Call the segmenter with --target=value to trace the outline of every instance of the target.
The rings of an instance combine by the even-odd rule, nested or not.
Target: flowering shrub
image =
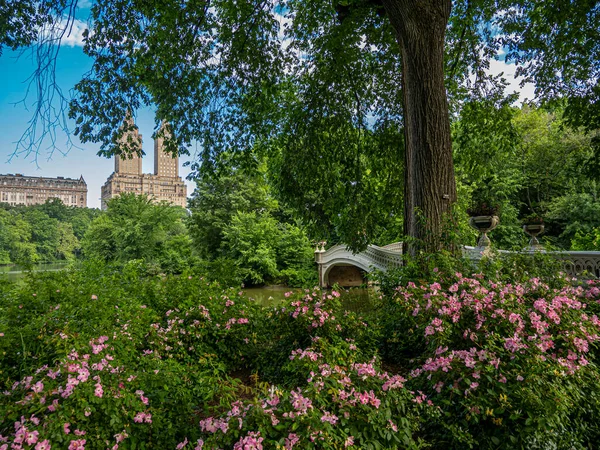
[[[0,449],[5,444],[15,448],[85,448],[176,447],[182,435],[193,439],[201,435],[196,418],[206,404],[235,396],[240,382],[227,376],[228,364],[237,357],[231,342],[245,342],[240,329],[249,326],[249,315],[253,305],[243,298],[235,307],[223,289],[196,276],[167,277],[142,277],[133,272],[113,272],[111,268],[88,267],[84,270],[48,275],[36,275],[23,286],[16,285],[1,292],[0,315],[0,398]],[[195,320],[205,312],[210,319],[197,328]],[[163,312],[164,298],[170,298],[173,308]],[[227,348],[219,347],[219,337],[226,342]],[[197,307],[189,307],[195,299]]]
[[[274,383],[286,383],[290,385],[305,383],[306,377],[305,373],[296,374],[286,363],[294,350],[311,346],[316,336],[326,340],[332,348],[348,344],[350,351],[369,361],[376,353],[377,330],[371,326],[357,313],[344,310],[340,298],[340,294],[336,291],[327,292],[314,288],[297,294],[287,293],[288,299],[280,305],[264,312],[266,316],[259,331],[262,340],[257,343],[258,351],[254,358],[255,364],[253,368],[265,378]]]
[[[592,282],[578,286],[542,283],[539,279],[513,284],[431,271],[436,280],[397,288],[392,297],[381,299],[384,308],[367,317],[344,310],[339,293],[315,289],[292,294],[278,307],[260,308],[239,290],[225,289],[193,273],[176,276],[150,275],[136,262],[119,269],[92,265],[62,273],[34,275],[21,285],[0,285],[0,450],[167,448],[185,449],[338,448],[588,448],[600,439],[600,385],[597,367],[600,326],[600,286]],[[377,348],[385,348],[381,363]]]
[[[422,341],[421,354],[414,358],[408,384],[444,411],[441,422],[432,423],[428,431],[432,439],[442,441],[447,448],[463,448],[467,445],[479,448],[508,448],[553,445],[563,449],[567,442],[585,443],[589,436],[575,426],[572,408],[580,406],[586,389],[598,390],[598,369],[589,361],[595,359],[593,351],[600,337],[600,320],[597,314],[599,293],[596,286],[552,288],[536,279],[520,284],[485,281],[482,276],[469,278],[457,274],[445,290],[438,282],[419,286],[410,282],[406,288],[398,288],[395,298],[409,331]],[[598,403],[592,406],[598,412]]]
[[[416,409],[422,400],[404,389],[405,379],[398,375],[391,375],[381,369],[373,362],[353,362],[352,344],[347,343],[333,347],[325,338],[313,337],[313,346],[303,349],[297,349],[291,352],[287,366],[288,371],[306,375],[305,385],[288,389],[265,384],[257,397],[250,401],[234,401],[227,410],[216,416],[210,416],[200,421],[200,427],[207,435],[204,444],[210,448],[258,449],[267,448],[303,449],[320,448],[329,449],[352,448],[419,448],[422,444],[413,436],[421,423]]]

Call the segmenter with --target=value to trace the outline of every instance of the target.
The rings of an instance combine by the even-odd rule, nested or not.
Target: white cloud
[[[78,46],[83,47],[84,43],[84,39],[83,34],[88,27],[86,23],[78,19],[74,19],[72,24],[67,21],[67,19],[61,19],[58,25],[62,30],[67,29],[65,33],[61,40],[61,45],[64,45],[72,47]]]
[[[492,75],[499,75],[501,72],[508,83],[507,89],[507,93],[511,93],[515,92],[519,93],[519,101],[523,102],[527,100],[533,100],[535,97],[535,85],[532,83],[526,83],[521,87],[521,83],[524,78],[515,76],[516,68],[516,64],[507,64],[504,60],[503,55],[500,51],[498,56],[502,58],[502,60],[498,60],[494,59],[490,60],[490,66],[487,72]]]
[[[84,47],[84,32],[88,27],[87,23],[77,19],[70,19],[66,17],[63,17],[58,20],[50,24],[47,24],[39,30],[39,44],[58,44],[60,40],[60,45],[72,47]]]

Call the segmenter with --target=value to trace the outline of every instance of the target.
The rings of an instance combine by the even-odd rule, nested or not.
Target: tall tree
[[[405,182],[404,196],[405,208],[404,219],[405,233],[409,236],[426,241],[431,249],[439,248],[444,216],[449,213],[451,205],[456,199],[456,185],[454,175],[447,96],[444,81],[444,49],[445,35],[452,5],[451,0],[382,0],[394,29],[401,53],[403,71],[404,123],[406,145],[405,154]],[[416,210],[422,214],[422,218],[417,217]]]
[[[122,152],[118,144],[123,116],[143,105],[157,106],[157,130],[162,119],[172,124],[179,143],[185,146],[199,140],[203,152],[196,168],[205,167],[223,150],[245,150],[273,142],[303,142],[315,164],[328,164],[320,154],[343,154],[352,168],[346,180],[352,198],[359,198],[364,189],[360,182],[360,159],[378,148],[365,149],[366,136],[388,135],[391,129],[403,128],[404,139],[398,137],[397,148],[405,147],[405,234],[424,240],[429,248],[438,248],[442,218],[456,198],[451,149],[447,88],[452,108],[459,107],[462,94],[470,88],[482,89],[487,61],[505,46],[523,74],[539,83],[538,96],[544,100],[569,93],[589,106],[598,85],[600,8],[595,0],[559,0],[551,4],[542,0],[328,0],[206,0],[174,1],[97,0],[92,9],[92,30],[88,33],[85,50],[95,61],[91,72],[77,87],[78,95],[72,103],[71,115],[77,119],[76,131],[83,141],[102,142],[101,153],[107,155]],[[355,139],[354,154],[336,144],[331,137],[341,132]],[[573,106],[591,125],[590,108]],[[173,153],[179,150],[173,141],[167,145]]]

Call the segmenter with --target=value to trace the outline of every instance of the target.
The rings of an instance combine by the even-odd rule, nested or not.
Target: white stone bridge
[[[342,286],[358,286],[365,282],[364,274],[376,270],[386,271],[392,268],[399,268],[402,264],[402,242],[397,242],[383,247],[371,245],[363,252],[355,254],[348,250],[345,245],[336,245],[326,250],[322,245],[315,250],[315,260],[318,265],[319,273],[319,282],[321,287],[326,287],[337,283]],[[557,251],[545,253],[559,259],[563,270],[568,274],[575,277],[600,278],[600,251]],[[479,260],[484,252],[489,250],[485,247],[472,247],[464,246],[463,255],[473,260]],[[500,250],[499,254],[507,254],[512,252]],[[532,251],[524,250],[524,252],[530,253]]]
[[[402,263],[402,243],[398,242],[382,247],[370,245],[365,251],[355,254],[348,250],[345,245],[337,245],[325,250],[323,245],[315,250],[315,257],[319,270],[319,284],[323,287],[330,286],[336,283],[345,286],[358,286],[365,282],[363,274],[376,270],[386,271],[391,268],[401,267]]]

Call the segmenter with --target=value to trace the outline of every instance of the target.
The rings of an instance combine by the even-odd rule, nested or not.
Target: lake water
[[[0,279],[7,279],[10,281],[15,281],[25,276],[26,273],[21,266],[15,265],[9,265],[5,266],[0,266]],[[32,270],[36,272],[45,271],[55,271],[62,270],[66,268],[68,264],[67,262],[56,262],[58,263],[53,263],[37,264],[33,266]]]
[[[355,311],[364,311],[374,306],[379,294],[374,288],[352,288],[341,292],[341,296],[344,307],[348,310]],[[285,293],[290,291],[295,292],[301,291],[300,289],[281,286],[265,286],[263,287],[257,287],[242,289],[246,296],[255,300],[262,306],[273,306],[279,304],[285,297]]]

